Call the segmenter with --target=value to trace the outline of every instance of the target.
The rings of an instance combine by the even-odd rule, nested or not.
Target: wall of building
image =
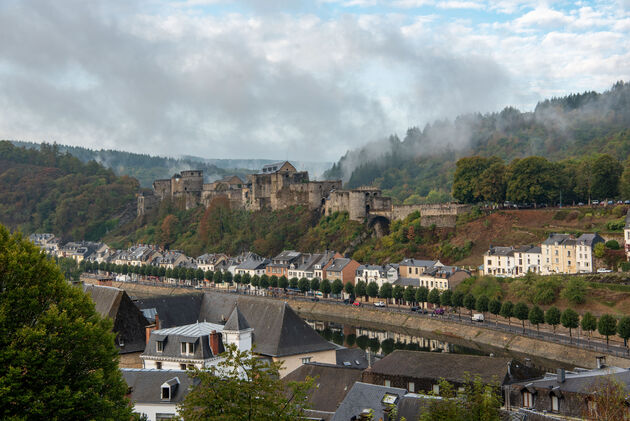
[[[336,364],[336,350],[325,350],[327,351],[322,351],[310,353],[279,357],[273,357],[273,361],[282,361],[282,368],[279,373],[281,378],[292,372],[303,364],[301,359],[309,357],[311,358],[310,362],[316,362],[330,364]]]
[[[148,404],[134,403],[133,413],[137,413],[147,415],[147,421],[153,421],[157,420],[157,414],[161,414],[162,416],[171,415],[174,419],[178,412],[176,403],[154,404]],[[158,389],[156,392],[156,396],[160,397],[159,396],[160,391]]]

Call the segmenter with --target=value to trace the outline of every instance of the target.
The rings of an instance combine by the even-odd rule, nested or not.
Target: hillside
[[[102,238],[106,232],[135,217],[135,196],[139,187],[138,182],[133,178],[116,176],[112,171],[94,162],[83,163],[78,159],[67,154],[63,154],[54,146],[42,145],[41,150],[19,148],[7,141],[0,141],[0,222],[12,229],[19,229],[25,233],[38,232],[52,232],[65,239],[77,239],[96,240]]]
[[[426,125],[424,129],[414,127],[409,129],[402,141],[395,134],[385,140],[367,145],[357,150],[350,151],[326,173],[327,177],[342,177],[350,188],[366,185],[378,186],[399,202],[413,203],[441,201],[448,198],[451,191],[455,163],[460,157],[476,155],[487,157],[495,156],[506,162],[528,156],[539,155],[555,161],[566,159],[579,160],[594,154],[608,153],[623,163],[630,154],[630,83],[618,82],[610,90],[603,93],[588,92],[543,101],[538,104],[533,112],[521,112],[513,108],[507,108],[500,112],[483,115],[477,114],[461,116],[452,121],[440,121]]]

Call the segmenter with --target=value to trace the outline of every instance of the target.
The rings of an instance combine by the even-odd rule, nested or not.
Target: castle
[[[451,204],[429,205],[393,205],[392,198],[383,196],[380,188],[366,187],[343,191],[341,180],[310,181],[307,171],[299,171],[290,163],[285,161],[263,166],[261,173],[249,174],[247,182],[236,176],[232,176],[210,183],[204,183],[202,170],[183,171],[168,179],[155,180],[153,184],[153,195],[142,195],[138,197],[138,216],[143,215],[158,204],[160,200],[169,199],[179,201],[188,209],[201,205],[208,207],[213,199],[220,197],[227,198],[232,209],[245,209],[250,211],[277,210],[296,205],[306,206],[311,210],[319,210],[327,216],[337,212],[348,212],[350,220],[388,225],[391,220],[403,219],[413,212],[419,211],[423,217],[421,222],[423,226],[454,227],[458,215],[468,211],[470,207],[466,205]]]

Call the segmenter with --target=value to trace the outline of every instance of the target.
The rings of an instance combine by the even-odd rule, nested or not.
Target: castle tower
[[[235,344],[241,352],[252,350],[252,333],[254,329],[250,327],[246,319],[238,309],[238,305],[235,305],[234,309],[228,319],[222,331],[225,344]]]

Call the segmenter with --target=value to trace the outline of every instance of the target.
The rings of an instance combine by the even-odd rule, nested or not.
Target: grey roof
[[[335,411],[355,382],[361,381],[361,370],[350,369],[328,364],[309,363],[302,365],[283,378],[283,382],[298,381],[305,381],[308,376],[314,379],[314,387],[308,394],[309,407],[313,410],[331,412]]]
[[[439,261],[431,260],[424,260],[409,258],[407,258],[400,262],[399,265],[409,266],[420,267],[427,267],[434,266]]]
[[[394,395],[397,403],[399,399],[407,393],[405,389],[374,385],[360,382],[356,382],[350,391],[340,405],[331,420],[334,421],[348,421],[353,417],[357,417],[366,409],[373,409],[373,419],[379,420],[384,418],[384,411],[387,407],[381,402],[386,394]]]
[[[404,419],[409,421],[413,420],[417,420],[421,412],[427,408],[431,403],[432,401],[441,400],[442,398],[438,396],[425,395],[421,395],[413,393],[408,393],[400,399],[397,406],[398,414],[397,420],[401,420]]]
[[[257,259],[253,257],[249,257],[237,266],[237,269],[248,270],[253,270],[262,269],[266,267],[270,263],[270,259],[262,259],[264,258]]]
[[[536,253],[540,254],[541,252],[541,247],[539,246],[535,246],[528,250],[526,253]]]
[[[141,309],[156,308],[161,328],[165,328],[190,324],[194,323],[199,320],[200,311],[202,299],[202,294],[198,293],[188,294],[166,296],[162,296],[138,300],[134,303]]]
[[[495,247],[490,247],[488,254],[493,255],[504,256],[508,256],[513,255],[514,251],[515,251],[513,247],[509,246],[511,247],[493,246]]]
[[[302,253],[297,251],[291,250],[286,250],[284,251],[283,251],[272,259],[273,263],[279,263],[283,262],[287,263],[291,263],[299,259],[302,255]]]
[[[558,388],[561,392],[586,393],[593,392],[593,388],[597,387],[598,380],[604,380],[607,376],[612,376],[628,390],[630,387],[630,371],[617,367],[606,367],[602,369],[598,369],[575,373],[566,373],[564,382],[560,383],[555,375],[548,376],[542,379],[517,383],[512,386],[530,387],[536,389],[545,389],[550,391],[554,388]]]
[[[190,389],[198,383],[198,381],[191,379],[186,371],[182,370],[131,369],[126,369],[121,369],[122,375],[130,390],[130,400],[134,403],[142,404],[147,403],[157,404],[161,403],[176,404],[182,401]],[[161,385],[177,378],[178,384],[174,390],[170,400],[166,401],[161,399]]]
[[[509,358],[480,356],[458,354],[400,350],[396,350],[374,364],[367,371],[384,375],[412,377],[420,379],[444,379],[451,382],[461,383],[465,382],[465,372],[474,375],[479,375],[484,382],[489,383],[496,381],[502,384],[540,376],[538,370],[529,370],[523,365]],[[511,371],[511,377],[508,373],[508,363],[510,363]]]
[[[295,313],[287,303],[274,300],[260,300],[259,298],[214,292],[204,294],[199,317],[204,320],[219,323],[228,318],[237,302],[239,311],[253,329],[253,343],[257,354],[277,357],[336,349],[334,345],[324,339]]]
[[[134,304],[124,290],[112,287],[86,284],[82,288],[90,297],[95,305],[95,309],[101,316],[110,318],[113,322],[113,331],[116,335],[116,339],[115,343],[121,354],[143,351],[146,341],[146,335],[145,328],[149,323],[143,314]]]
[[[179,358],[199,360],[206,360],[215,357],[210,347],[209,340],[209,336],[213,331],[220,332],[224,326],[202,322],[188,325],[153,331],[142,355],[153,357],[162,357]],[[181,350],[181,342],[195,343],[193,355],[182,355]],[[156,344],[158,341],[163,343],[162,351],[158,353]],[[223,351],[221,335],[219,337],[219,354]]]
[[[570,234],[551,233],[549,236],[542,244],[549,245],[559,244],[563,244],[564,242],[570,238]]]
[[[351,259],[347,258],[338,258],[334,259],[332,264],[326,268],[326,272],[339,272],[343,270],[351,261]]]
[[[243,315],[239,310],[237,304],[234,308],[223,329],[231,331],[240,331],[250,329],[250,325],[249,324]]]
[[[367,359],[366,352],[359,348],[340,348],[336,350],[336,364],[343,367],[363,370],[368,367],[368,363]]]
[[[399,277],[391,284],[394,285],[399,285],[404,287],[408,286],[412,286],[417,287],[420,285],[420,280],[416,278],[405,278]]]
[[[594,234],[589,233],[585,233],[576,239],[577,244],[590,246],[591,247],[598,243],[603,242],[604,242],[604,239],[596,233]]]

